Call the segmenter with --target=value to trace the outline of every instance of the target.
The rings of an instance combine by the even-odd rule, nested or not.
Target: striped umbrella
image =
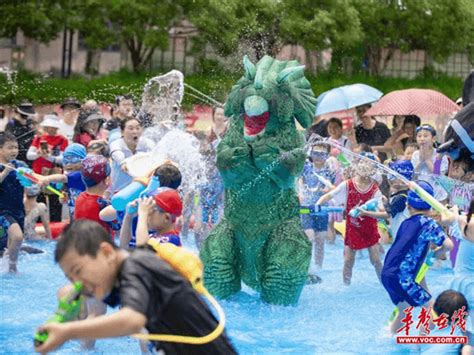
[[[425,89],[406,89],[390,92],[384,96],[366,112],[366,115],[371,116],[413,115],[422,116],[438,114],[451,114],[459,110],[459,107],[450,99],[441,93],[433,90]]]

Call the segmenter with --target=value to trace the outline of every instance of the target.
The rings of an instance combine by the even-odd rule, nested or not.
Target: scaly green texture
[[[241,281],[260,292],[263,300],[271,304],[292,305],[297,303],[306,279],[311,256],[311,244],[300,228],[299,205],[295,189],[295,180],[302,170],[305,161],[304,140],[295,125],[295,119],[304,127],[308,127],[312,122],[316,101],[309,82],[304,76],[303,70],[296,61],[279,61],[265,55],[255,67],[248,59],[244,58],[245,74],[232,89],[225,107],[226,116],[231,117],[229,131],[218,146],[217,165],[225,184],[225,211],[223,219],[213,230],[203,244],[201,255],[205,268],[204,274],[206,286],[211,293],[221,298],[228,297],[241,289]],[[244,135],[245,99],[251,96],[258,96],[267,101],[270,118],[261,134],[249,138]],[[261,99],[247,101],[246,108],[255,101],[262,108]],[[257,107],[253,112],[260,112]]]

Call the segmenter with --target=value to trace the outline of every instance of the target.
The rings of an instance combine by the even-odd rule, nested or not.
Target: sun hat
[[[106,120],[105,119],[100,113],[91,113],[84,121],[84,123],[87,123],[95,120],[102,121],[102,122]]]
[[[47,127],[58,128],[60,127],[60,124],[58,119],[56,115],[49,114],[44,116],[43,120],[40,125],[43,127]]]
[[[81,104],[74,98],[71,97],[66,99],[65,100],[60,106],[61,109],[64,109],[64,107],[68,106],[76,108],[80,108],[81,106]]]
[[[28,116],[32,116],[36,114],[36,112],[32,103],[27,102],[23,102],[25,103],[22,103],[16,107],[16,112],[22,115]]]

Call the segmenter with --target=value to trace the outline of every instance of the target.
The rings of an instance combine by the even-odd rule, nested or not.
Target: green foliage
[[[199,29],[199,36],[195,38],[195,51],[199,51],[209,42],[221,55],[226,56],[236,51],[240,43],[251,48],[257,59],[261,58],[266,54],[274,56],[284,44],[293,43],[298,43],[309,49],[324,49],[331,46],[351,47],[361,36],[360,25],[355,8],[350,4],[350,0],[306,0],[302,1],[292,0],[283,0],[279,1],[269,0],[211,0],[196,12],[190,12],[190,20]]]
[[[287,43],[297,43],[310,50],[321,50],[333,47],[341,49],[351,47],[361,39],[362,33],[357,11],[349,0],[339,0],[335,1],[329,0],[287,0],[283,2],[285,15],[282,19],[281,26],[283,30],[283,35]]]
[[[5,75],[0,75],[0,86],[4,89],[0,90],[0,104],[13,104],[18,103],[25,99],[30,99],[36,104],[42,104],[57,103],[70,96],[76,97],[81,100],[92,99],[102,102],[112,102],[117,94],[132,93],[136,99],[140,98],[146,81],[152,77],[163,73],[133,73],[126,70],[108,75],[91,79],[75,76],[69,79],[48,78],[43,76],[26,72],[20,72],[15,78],[13,85],[7,81]],[[309,81],[316,96],[327,90],[340,86],[355,83],[364,83],[377,88],[386,93],[395,90],[417,87],[438,90],[454,100],[461,95],[463,80],[459,78],[454,78],[427,72],[425,76],[421,76],[412,80],[406,79],[371,76],[359,74],[353,76],[325,73],[315,76],[308,76]],[[206,94],[221,102],[225,101],[228,93],[233,85],[243,73],[243,68],[239,74],[224,72],[202,75],[191,75],[185,76],[185,82]],[[194,104],[200,104],[204,103],[189,95],[185,89],[184,108],[189,108]]]
[[[190,21],[199,29],[199,34],[194,43],[194,51],[198,52],[203,49],[206,44],[210,43],[221,55],[226,56],[236,51],[240,42],[244,42],[254,49],[258,59],[267,54],[274,55],[280,43],[280,20],[283,16],[281,3],[273,0],[210,0],[201,7],[196,7],[197,10],[189,13]]]
[[[45,43],[57,37],[57,36],[64,27],[64,20],[63,13],[60,1],[52,0],[43,0],[41,1],[0,1],[0,12],[1,16],[0,25],[0,38],[5,37],[10,38],[14,37],[20,28],[26,36],[40,41]]]
[[[474,6],[472,1],[468,0],[388,0],[384,1],[378,0],[350,0],[358,12],[363,34],[362,40],[369,63],[369,70],[371,74],[379,74],[383,69],[396,48],[404,51],[408,51],[417,49],[426,50],[429,55],[438,60],[444,59],[451,54],[469,49],[472,50],[474,34]],[[385,55],[381,54],[383,48],[389,49]]]

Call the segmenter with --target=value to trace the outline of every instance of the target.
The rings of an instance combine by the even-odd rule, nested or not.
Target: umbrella
[[[362,105],[377,101],[383,94],[383,93],[374,88],[364,84],[353,84],[339,87],[325,92],[320,95],[317,100],[317,106],[315,116],[338,111],[350,109]]]
[[[454,102],[444,95],[437,91],[425,89],[406,89],[391,92],[382,97],[376,104],[366,112],[366,115],[371,116],[382,116],[403,115],[401,116],[411,115],[422,116],[438,114],[451,114],[459,110],[459,107]]]

